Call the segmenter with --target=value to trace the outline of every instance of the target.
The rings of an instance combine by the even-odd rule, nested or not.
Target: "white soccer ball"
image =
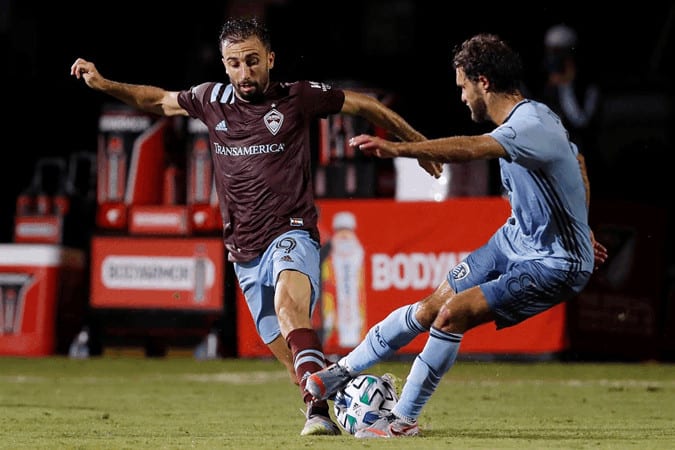
[[[381,376],[370,374],[361,374],[354,378],[342,389],[336,392],[334,403],[334,412],[339,425],[347,432],[351,434],[372,424],[384,414],[388,414],[394,406],[398,400],[394,379],[388,374]]]

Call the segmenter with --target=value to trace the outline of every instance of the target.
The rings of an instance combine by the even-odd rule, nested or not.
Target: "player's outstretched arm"
[[[83,80],[90,88],[107,94],[139,110],[163,116],[188,115],[187,111],[180,107],[177,99],[178,93],[153,86],[122,83],[107,79],[100,74],[94,64],[79,57],[72,65],[70,71],[71,75]]]
[[[409,124],[404,118],[371,95],[353,91],[345,90],[345,99],[341,113],[356,115],[363,117],[371,123],[381,127],[385,129],[394,136],[404,141],[421,141],[427,139]],[[420,158],[418,162],[423,169],[435,178],[439,178],[443,171],[443,167],[442,163]]]
[[[506,151],[497,140],[487,134],[471,136],[454,136],[414,142],[393,142],[374,136],[363,134],[350,138],[349,145],[357,148],[365,154],[382,158],[404,157],[415,158],[446,163],[457,163],[485,159],[492,159],[506,156]]]

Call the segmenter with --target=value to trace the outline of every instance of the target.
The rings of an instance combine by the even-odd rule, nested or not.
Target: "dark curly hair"
[[[494,92],[511,94],[517,92],[522,85],[523,68],[521,58],[508,44],[495,34],[483,33],[471,37],[455,48],[453,63],[455,69],[460,68],[464,71],[466,77],[475,83],[480,75],[485,76],[490,82]]]
[[[258,37],[267,51],[271,51],[271,40],[269,32],[265,25],[256,17],[248,18],[236,18],[230,19],[223,24],[219,37],[219,44],[221,49],[224,42],[241,42],[253,36]]]

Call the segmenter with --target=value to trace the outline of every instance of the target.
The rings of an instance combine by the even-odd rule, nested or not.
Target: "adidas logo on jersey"
[[[226,122],[223,120],[217,124],[215,128],[216,131],[226,131],[228,130]]]

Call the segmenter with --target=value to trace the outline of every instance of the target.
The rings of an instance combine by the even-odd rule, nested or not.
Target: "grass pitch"
[[[436,449],[675,449],[675,364],[562,363],[558,362],[460,362],[446,375],[420,418],[422,437],[381,440],[358,440],[347,434],[336,437],[301,437],[299,433],[304,421],[298,387],[292,385],[277,361],[225,359],[198,362],[190,357],[149,358],[120,356],[73,360],[61,357],[39,358],[0,358],[0,449],[272,449]],[[404,379],[410,362],[388,362],[372,367],[371,373],[391,372]]]

